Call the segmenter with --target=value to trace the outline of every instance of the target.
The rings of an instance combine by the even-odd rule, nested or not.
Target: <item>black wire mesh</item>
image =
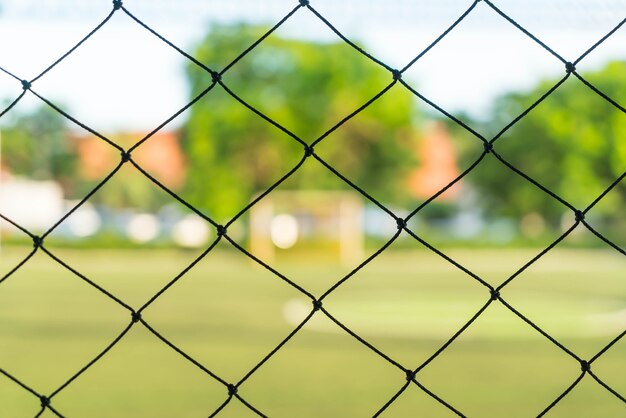
[[[564,76],[532,104],[491,138],[485,137],[420,93],[403,79],[402,74],[433,48],[477,7],[481,0],[476,0],[439,36],[401,69],[393,68],[358,46],[339,31],[306,0],[300,0],[283,18],[220,71],[208,67],[158,33],[137,17],[123,5],[121,0],[114,0],[112,10],[99,24],[74,46],[34,78],[25,80],[0,66],[0,70],[21,83],[23,90],[0,114],[1,118],[29,92],[69,120],[93,134],[120,152],[120,162],[89,193],[42,235],[36,235],[0,213],[1,218],[32,238],[33,248],[26,257],[0,279],[0,284],[4,282],[29,261],[36,252],[40,251],[128,311],[131,319],[122,332],[103,350],[51,393],[44,394],[32,388],[7,370],[8,364],[0,364],[0,374],[32,394],[41,405],[36,418],[48,410],[59,417],[65,416],[53,404],[54,398],[103,357],[137,324],[142,325],[164,343],[213,379],[224,385],[224,400],[216,410],[207,412],[211,417],[217,415],[235,398],[259,416],[267,416],[245,399],[240,390],[244,383],[306,325],[314,315],[324,315],[344,331],[405,375],[405,379],[396,393],[372,415],[380,416],[412,383],[455,414],[464,417],[459,407],[453,405],[420,383],[419,373],[447,349],[492,303],[499,303],[580,364],[580,375],[539,413],[539,417],[545,415],[588,375],[626,405],[626,398],[602,380],[593,370],[592,365],[626,335],[624,330],[590,358],[582,358],[537,325],[505,300],[503,290],[530,266],[554,248],[574,230],[581,225],[622,255],[626,255],[626,251],[596,230],[585,218],[591,209],[626,177],[626,171],[614,181],[586,208],[578,208],[509,162],[498,153],[495,146],[499,138],[570,78],[575,77],[595,93],[625,114],[626,109],[579,74],[575,66],[626,23],[625,18],[572,62],[564,58],[488,0],[481,1],[490,9],[548,52],[564,66]],[[192,262],[140,307],[131,306],[76,270],[45,247],[45,239],[63,222],[88,200],[126,164],[131,164],[157,186],[215,227],[217,238]],[[306,318],[237,382],[229,382],[210,370],[167,339],[148,323],[141,313],[177,282],[195,265],[214,249],[220,241],[226,241],[239,251],[311,300],[312,306]],[[212,76],[212,82],[201,93],[129,148],[125,149],[108,138],[78,120],[33,89],[33,84],[76,50],[111,19],[114,13],[122,13]],[[225,224],[219,224],[145,171],[132,157],[132,152],[184,111],[218,86],[243,105],[302,145],[302,157],[292,169],[246,206]],[[251,253],[228,236],[228,228],[253,206],[263,199],[310,160],[315,160],[395,220],[398,229],[384,245],[318,297]],[[485,289],[485,303],[475,314],[426,360],[417,365],[403,365],[339,321],[323,305],[324,299],[382,253],[404,232],[464,273]],[[390,88],[405,88],[418,98],[463,128],[483,144],[484,150],[478,158],[456,178],[404,217],[399,217],[391,210],[343,175],[315,152],[315,146],[353,117],[384,95]],[[391,81],[381,91],[341,120],[312,142],[307,142],[236,95],[222,80],[223,75],[248,53],[262,44],[265,39],[296,13],[308,13],[322,22],[355,51],[389,71]],[[475,169],[486,158],[496,158],[505,169],[509,169],[573,212],[575,221],[561,235],[499,285],[495,287],[426,241],[407,226],[407,222],[439,196]]]

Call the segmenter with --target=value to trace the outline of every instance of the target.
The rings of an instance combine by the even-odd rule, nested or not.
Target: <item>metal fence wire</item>
[[[476,0],[437,38],[401,69],[393,68],[372,55],[346,37],[307,0],[299,0],[281,20],[222,69],[211,69],[155,31],[124,6],[121,0],[114,0],[111,11],[92,31],[37,76],[29,80],[23,79],[4,68],[0,69],[21,84],[23,90],[0,115],[4,115],[27,94],[32,94],[69,120],[85,129],[120,152],[120,162],[77,204],[42,235],[36,235],[0,213],[1,218],[32,238],[33,248],[26,257],[0,279],[1,285],[40,251],[128,311],[130,319],[123,331],[103,350],[51,393],[40,393],[8,370],[11,364],[0,364],[0,374],[33,395],[33,401],[42,405],[35,417],[40,416],[47,410],[59,417],[66,416],[54,404],[55,398],[79,377],[100,360],[136,326],[143,326],[164,343],[224,387],[224,399],[217,409],[206,412],[210,417],[216,416],[235,398],[258,416],[267,416],[245,398],[245,382],[288,343],[315,315],[324,315],[349,335],[401,372],[397,392],[372,415],[379,416],[413,384],[458,416],[464,417],[461,405],[453,405],[420,382],[420,372],[439,356],[493,304],[501,304],[570,357],[576,361],[580,370],[579,376],[537,415],[544,416],[584,379],[592,379],[626,405],[626,398],[602,380],[593,369],[594,363],[626,335],[626,329],[590,358],[582,358],[544,330],[506,301],[504,289],[530,266],[554,248],[577,227],[585,227],[614,250],[626,256],[626,252],[591,226],[585,217],[626,175],[625,171],[586,208],[577,208],[501,156],[496,149],[498,139],[570,78],[577,78],[592,91],[626,114],[626,109],[579,74],[576,67],[588,54],[614,34],[626,21],[622,21],[577,58],[571,61],[563,57],[488,0]],[[211,224],[216,232],[216,239],[190,264],[140,307],[133,307],[72,267],[46,247],[45,240],[51,233],[117,173],[124,164],[131,164],[157,186]],[[311,300],[311,309],[305,319],[238,381],[227,381],[203,365],[163,336],[142,315],[145,309],[183,278],[189,270],[215,248],[220,241],[225,241]],[[110,139],[81,122],[35,91],[36,82],[77,49],[108,22],[115,13],[122,13],[212,76],[212,82],[203,91],[161,124],[128,149],[124,149]],[[228,223],[220,224],[169,189],[143,169],[133,158],[134,151],[180,114],[215,88],[221,88],[236,100],[269,123],[280,129],[303,146],[302,156],[297,165],[241,210]],[[316,296],[241,246],[229,236],[228,227],[305,164],[314,164],[313,159],[397,221],[397,230],[386,243],[321,295]],[[474,315],[422,364],[401,364],[345,325],[323,306],[325,298],[388,248],[402,234],[406,234],[460,270],[485,289],[485,303]],[[328,136],[393,88],[404,88],[473,135],[485,147],[480,157],[456,178],[404,217],[399,216],[343,175],[316,153],[315,147]],[[296,13],[307,13],[320,20],[357,53],[362,55],[389,71],[389,84],[372,98],[349,114],[314,141],[307,142],[235,95],[221,78],[247,54],[254,49],[262,46],[264,40]],[[403,79],[403,73],[433,48],[478,7],[487,7],[516,28],[562,63],[564,76],[492,138],[485,137],[421,94]],[[490,158],[498,160],[504,170],[511,170],[573,212],[575,221],[566,231],[496,287],[492,285],[426,241],[416,232],[408,228],[407,222],[435,199],[477,167],[482,161]]]

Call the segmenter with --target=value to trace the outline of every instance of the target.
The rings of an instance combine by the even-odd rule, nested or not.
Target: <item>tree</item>
[[[303,41],[271,35],[224,74],[223,82],[247,101],[309,143],[316,139],[321,133],[366,102],[392,80],[390,72],[369,61],[344,44]],[[183,131],[183,144],[189,163],[186,195],[192,202],[220,219],[231,216],[249,202],[254,194],[268,187],[294,166],[304,153],[303,146],[252,112],[217,86],[193,106]],[[402,177],[414,162],[412,124],[415,118],[414,99],[401,88],[392,88],[385,96],[385,106],[374,106],[367,109],[319,144],[314,150],[330,162],[340,162],[352,180],[378,198],[393,198],[404,184]],[[195,58],[218,71],[261,36],[266,28],[242,25],[216,25],[196,49]],[[285,187],[296,188],[349,188],[315,161],[307,160],[301,170],[302,175],[294,176]],[[193,98],[211,83],[211,75],[191,63],[187,69]]]
[[[579,209],[583,209],[589,204],[626,170],[626,115],[614,106],[608,103],[572,76],[543,102],[500,138],[495,144],[495,148],[506,160]],[[469,178],[475,188],[479,190],[489,213],[519,217],[528,212],[539,212],[553,226],[558,226],[562,215],[569,210],[488,155],[481,165]],[[548,80],[540,83],[529,92],[506,94],[496,101],[493,114],[483,127],[494,132],[503,127],[526,109],[553,85],[558,80]],[[626,62],[613,62],[601,70],[583,74],[584,78],[622,105],[626,105]],[[597,217],[609,219],[618,217],[626,202],[626,182],[621,182],[591,213]],[[466,161],[476,159],[477,149],[466,149]],[[474,138],[463,138],[478,144]]]
[[[77,153],[75,145],[68,135],[67,121],[56,111],[46,106],[40,106],[30,112],[17,115],[2,128],[2,161],[13,173],[30,177],[36,179],[57,179],[66,190],[73,189],[77,164]]]

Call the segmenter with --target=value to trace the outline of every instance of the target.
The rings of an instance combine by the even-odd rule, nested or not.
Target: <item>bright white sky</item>
[[[188,92],[183,71],[186,60],[119,11],[108,24],[77,51],[33,86],[37,92],[64,105],[80,120],[101,131],[151,129],[185,104]],[[494,97],[508,90],[529,88],[541,78],[558,76],[564,73],[563,65],[499,16],[482,2],[451,34],[419,61],[405,76],[421,92],[450,111],[464,110],[478,116],[485,113]],[[395,67],[401,67],[434,39],[471,4],[471,0],[311,0],[311,4],[349,37],[361,41],[372,54]],[[67,50],[106,16],[112,4],[107,0],[0,0],[0,65],[22,78],[32,78]],[[626,16],[626,0],[492,0],[497,5],[567,59],[573,60]],[[298,3],[291,0],[177,0],[125,0],[125,6],[167,38],[190,53],[211,22],[245,21],[272,24]],[[337,37],[306,9],[301,9],[277,34],[284,36],[329,41]],[[595,69],[614,59],[626,59],[626,30],[625,26],[578,65],[579,70]],[[21,91],[20,83],[0,73],[0,101],[16,97]],[[16,111],[28,109],[38,100],[31,97],[18,105]],[[178,126],[184,119],[179,117],[171,126]]]

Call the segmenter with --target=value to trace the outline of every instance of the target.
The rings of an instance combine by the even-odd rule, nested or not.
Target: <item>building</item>
[[[440,122],[433,122],[425,131],[416,151],[419,166],[410,173],[408,179],[408,185],[414,197],[425,200],[431,197],[460,175],[460,171],[457,162],[456,153],[449,133],[444,123]],[[462,186],[460,181],[453,186],[439,197],[438,201],[453,201],[457,199]]]
[[[186,170],[185,159],[179,143],[178,135],[174,132],[158,131],[132,153],[133,160],[150,174],[169,188],[176,189],[183,185],[185,178]],[[81,176],[88,180],[96,180],[104,177],[120,162],[120,153],[104,141],[96,136],[83,136],[76,138]],[[122,133],[107,137],[124,148],[128,148],[144,137],[146,133]]]

